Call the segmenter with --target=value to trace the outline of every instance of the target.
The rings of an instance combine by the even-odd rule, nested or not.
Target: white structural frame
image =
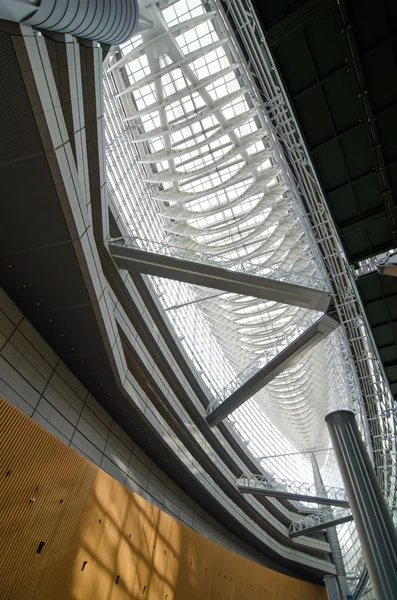
[[[310,157],[301,134],[296,125],[296,120],[251,0],[220,1],[214,0],[213,5],[222,19],[231,43],[237,44],[233,31],[238,30],[239,42],[244,45],[248,58],[247,75],[252,71],[259,82],[258,101],[265,112],[271,107],[273,117],[272,124],[275,138],[287,157],[291,168],[289,175],[291,184],[297,190],[303,224],[311,233],[311,238],[316,240],[321,252],[332,289],[336,309],[344,329],[355,367],[351,384],[360,389],[365,402],[361,406],[358,417],[379,481],[395,523],[397,522],[397,489],[396,485],[397,457],[396,447],[397,425],[396,407],[387,380],[386,374],[368,323],[355,281],[355,275],[348,263]],[[359,568],[356,562],[362,561],[354,525],[340,528],[341,539],[349,557],[347,567],[357,574],[355,584],[360,585]],[[372,259],[363,264],[356,276],[374,269]],[[357,551],[352,553],[352,540],[355,536]]]
[[[260,84],[257,100],[266,113],[271,107],[273,117],[272,127],[280,148],[286,153],[293,171],[289,176],[290,182],[298,192],[296,197],[305,199],[306,207],[301,200],[300,206],[305,227],[311,231],[311,238],[318,241],[332,288],[336,310],[347,335],[357,373],[357,377],[365,402],[365,413],[372,444],[367,435],[367,442],[372,453],[375,467],[382,489],[393,514],[397,511],[396,496],[396,476],[397,466],[396,457],[397,415],[382,363],[372,336],[352,273],[340,242],[318,179],[302,137],[297,127],[294,115],[253,6],[251,0],[226,0],[222,3],[217,0],[210,0],[209,4],[217,10],[232,43],[236,43],[229,20],[236,26],[249,58],[249,68],[244,71],[248,74],[252,69]]]
[[[272,59],[251,2],[247,0],[225,1],[212,0],[205,2],[207,14],[196,18],[195,23],[216,22],[219,39],[212,42],[211,51],[224,47],[233,58],[224,69],[223,79],[236,74],[241,88],[230,92],[228,99],[249,98],[249,109],[225,121],[221,114],[227,99],[209,97],[207,87],[217,84],[214,72],[195,79],[190,67],[200,52],[195,50],[182,56],[173,48],[172,64],[160,64],[154,48],[161,49],[170,35],[159,32],[154,44],[147,43],[131,50],[132,54],[118,57],[118,67],[113,58],[109,63],[124,108],[125,130],[107,143],[110,160],[115,149],[127,141],[129,155],[136,158],[126,167],[113,160],[111,170],[124,172],[111,191],[115,194],[133,170],[134,196],[151,216],[150,231],[140,229],[143,217],[138,206],[131,208],[130,190],[116,198],[131,235],[142,234],[154,242],[184,241],[185,252],[206,252],[214,228],[218,230],[218,256],[230,256],[230,247],[244,241],[244,234],[231,236],[229,224],[225,221],[224,230],[213,222],[198,231],[192,223],[191,206],[204,201],[203,192],[194,191],[194,186],[204,176],[221,178],[211,188],[217,195],[224,188],[223,172],[229,167],[233,185],[241,186],[249,175],[255,180],[243,193],[252,194],[266,186],[265,200],[272,207],[267,217],[267,225],[276,226],[270,235],[284,240],[285,232],[279,222],[286,218],[293,236],[297,236],[291,247],[288,264],[297,269],[301,256],[295,249],[300,242],[298,230],[291,226],[290,205],[286,208],[285,198],[291,195],[299,224],[306,233],[305,241],[316,260],[318,270],[311,276],[326,280],[332,290],[336,311],[344,328],[343,343],[345,377],[384,492],[391,510],[395,510],[396,500],[395,474],[396,470],[396,421],[392,397],[355,288],[354,278],[340,244],[318,181]],[[218,354],[225,351],[232,366],[239,363],[243,355],[236,350],[235,331],[242,326],[237,314],[242,300],[226,295],[214,298],[200,288],[179,297],[181,286],[167,287],[154,280],[164,307],[180,338],[186,344],[197,336],[197,317],[204,316],[213,335],[219,342]],[[187,115],[189,126],[194,126],[214,113],[220,118],[207,127],[203,138],[194,140],[195,150],[204,153],[207,142],[220,143],[222,152],[209,163],[194,164],[193,158],[186,159],[171,136],[181,129],[181,121],[167,122],[166,113],[173,101],[189,97],[188,93],[162,89],[161,77],[180,69],[189,80],[190,92],[197,91],[207,102]],[[320,423],[323,417],[307,399],[310,395],[305,383],[316,358],[313,353],[273,385],[272,394],[280,400],[282,415],[295,415],[298,424]],[[268,348],[259,344],[264,332],[260,317],[257,322],[245,324],[241,344],[244,352],[252,352],[243,370],[254,364],[260,369]],[[141,56],[146,53],[149,60],[149,71],[139,83],[127,85],[121,76],[121,68],[126,67],[133,54]],[[157,101],[137,107],[131,97],[143,84],[155,86]],[[243,142],[233,132],[248,123],[250,118],[260,122],[261,132],[254,129]],[[204,378],[203,356],[198,356],[198,346],[187,345],[194,366]],[[261,173],[259,153],[248,156],[249,143],[262,143],[261,152],[269,162]],[[151,117],[151,111],[158,111],[160,122],[148,133],[139,120]],[[273,322],[281,309],[258,306],[254,309],[265,314],[267,322]],[[193,25],[185,22],[170,26],[170,34],[176,37]],[[239,31],[240,43],[244,45],[249,61],[247,65],[241,55],[233,30]],[[285,398],[284,387],[302,389],[294,401]],[[333,340],[321,350],[331,365]],[[212,205],[203,208],[208,220],[216,219],[216,211]],[[302,321],[302,313],[289,314],[291,327]],[[175,3],[160,0],[151,4],[159,9]],[[280,254],[267,253],[269,269]],[[156,148],[156,135],[163,138],[165,146]],[[230,346],[224,346],[225,331],[231,334]],[[243,215],[238,227],[247,227],[247,215]],[[231,148],[221,140],[221,134],[229,136]],[[252,243],[253,228],[248,224],[248,242]],[[272,325],[271,333],[280,336],[276,326]],[[360,390],[366,401],[361,402],[356,390]],[[298,272],[307,275],[307,264]],[[249,440],[249,428],[245,428],[244,435]],[[230,317],[229,322],[223,318],[226,312]],[[192,308],[193,319],[186,312]],[[315,431],[317,426],[312,424],[310,431]],[[214,365],[219,360],[214,353]],[[339,375],[335,364],[331,367]],[[352,358],[356,369],[350,366]]]
[[[185,259],[210,261],[232,270],[253,269],[264,277],[301,282],[309,287],[326,289],[330,286],[323,274],[318,253],[302,227],[302,220],[296,211],[294,194],[283,174],[282,159],[271,134],[267,117],[255,103],[251,83],[242,81],[243,68],[234,52],[216,11],[197,1],[186,5],[188,10],[199,4],[203,13],[178,22],[179,14],[168,25],[157,2],[149,6],[155,28],[144,33],[139,43],[109,60],[110,71],[118,89],[116,97],[122,104],[127,132],[111,142],[112,150],[128,136],[147,190],[142,200],[154,208],[161,231],[154,236],[145,236],[145,231],[135,225],[130,237],[138,249],[160,253],[165,249],[179,248],[177,256]],[[158,284],[165,310],[174,309],[170,319],[176,324],[183,311],[178,309],[202,301],[193,316],[180,327],[184,330],[196,318],[205,319],[218,345],[217,351],[219,370],[209,383],[222,383],[213,396],[222,397],[233,382],[245,379],[248,372],[258,370],[268,361],[270,348],[282,350],[308,316],[308,327],[320,316],[303,310],[231,294],[218,299],[196,286],[191,296],[173,306],[167,300],[171,287]],[[314,386],[309,384],[306,375],[314,361],[319,369],[326,368],[324,347],[316,352],[308,352],[294,368],[298,394],[294,395],[293,406],[285,400],[285,394],[275,382],[271,405],[275,406],[272,416],[281,428],[284,422],[297,416],[296,431],[305,420],[305,446],[312,444],[311,432],[318,437],[314,444],[322,444],[327,436],[323,417],[333,406],[329,392],[334,378],[329,378],[325,396],[323,388],[319,395],[325,399],[323,412],[314,406],[318,402]],[[200,30],[201,57],[196,47],[186,50],[187,38],[177,38],[191,33],[198,24],[202,27],[211,23],[210,33]],[[193,361],[203,370],[197,357],[197,344],[194,340]],[[330,354],[335,354],[337,345],[331,340],[327,346]],[[354,386],[350,386],[345,398],[355,394]],[[294,443],[302,443],[301,435],[295,434]],[[191,342],[199,335],[196,323]],[[127,203],[121,199],[123,213]],[[207,34],[213,38],[202,43]]]
[[[109,240],[108,247],[116,263],[122,268],[129,270],[177,280],[227,292],[240,294],[293,306],[297,306],[326,313],[330,303],[329,294],[324,290],[318,289],[316,285],[307,287],[298,282],[304,278],[293,274],[275,272],[269,277],[261,276],[260,268],[249,264],[249,262],[240,261],[230,269],[223,268],[221,261],[213,261],[211,256],[202,255],[190,252],[188,261],[184,257],[186,250],[166,245],[156,244],[157,252],[148,252],[137,246],[136,240],[128,237]]]
[[[329,508],[316,512],[304,517],[302,516],[293,520],[289,528],[289,534],[291,538],[303,535],[308,532],[308,530],[314,531],[328,528],[344,522],[352,520],[351,510],[340,507],[332,507],[334,508]]]
[[[243,475],[237,479],[237,487],[242,493],[272,495],[285,494],[294,499],[299,500],[321,504],[335,505],[348,508],[348,501],[344,489],[336,486],[319,486],[313,483],[302,482],[282,479],[274,476],[270,479],[266,476],[258,474]]]

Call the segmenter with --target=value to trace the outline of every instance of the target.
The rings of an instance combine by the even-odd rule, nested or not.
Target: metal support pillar
[[[262,277],[253,273],[227,269],[202,262],[203,258],[199,256],[200,262],[178,258],[169,255],[144,251],[128,245],[122,245],[113,241],[108,246],[114,260],[118,266],[131,272],[137,272],[175,280],[238,294],[247,295],[263,299],[324,312],[328,309],[330,301],[330,294],[322,289],[312,288],[271,278]],[[160,244],[159,252],[170,252],[165,245],[162,249]]]
[[[341,596],[340,596],[338,584],[337,579],[334,575],[326,575],[324,578],[326,587],[328,600],[340,600]]]
[[[329,527],[326,532],[326,537],[331,549],[331,556],[337,572],[337,580],[331,586],[339,584],[339,588],[342,598],[346,600],[349,593],[346,580],[346,573],[344,565],[336,527]],[[313,472],[315,485],[322,491],[324,488],[324,484],[318,464],[315,454],[311,453],[311,461]],[[327,578],[326,583],[328,595],[330,600],[334,599],[328,590]]]
[[[207,423],[212,427],[216,426],[230,414],[264,387],[278,375],[290,366],[293,360],[320,342],[333,332],[339,326],[339,322],[327,315],[323,315],[320,319],[312,325],[271,360],[260,370],[222,402],[212,409],[213,401],[209,405],[210,412],[206,415]]]
[[[364,557],[368,568],[376,600],[389,600],[395,597],[397,586],[397,535],[385,500],[383,496],[372,465],[357,425],[354,413],[348,410],[338,410],[327,415],[326,420],[336,456],[341,473],[360,540]]]

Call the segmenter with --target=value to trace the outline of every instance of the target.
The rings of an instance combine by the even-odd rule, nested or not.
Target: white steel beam
[[[264,387],[278,375],[289,367],[296,358],[317,344],[334,331],[339,326],[339,322],[329,316],[325,315],[295,340],[226,399],[214,408],[214,403],[210,403],[210,411],[206,417],[208,424],[212,427],[217,425],[230,414]]]
[[[134,272],[138,272],[166,278],[229,292],[268,300],[319,311],[326,311],[330,300],[328,292],[321,290],[258,276],[250,273],[226,269],[210,265],[145,251],[113,243],[109,243],[109,249],[118,267]]]

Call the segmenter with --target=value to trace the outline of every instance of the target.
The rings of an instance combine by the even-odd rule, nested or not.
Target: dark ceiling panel
[[[355,32],[355,37],[358,48],[363,53],[369,49],[382,42],[388,35],[388,20],[385,6],[393,3],[380,0],[375,1],[369,0],[349,0],[347,4],[351,20],[354,24]]]
[[[332,192],[340,188],[349,184],[349,175],[343,153],[338,140],[332,138],[329,142],[322,145],[313,151],[313,159],[316,165],[320,179],[324,189],[328,192]],[[343,222],[349,218],[342,215]]]
[[[385,325],[373,326],[373,334],[378,348],[382,348],[386,346],[389,346],[396,343],[395,334],[393,327],[388,324]]]
[[[384,219],[377,222],[375,226],[373,225],[366,227],[365,230],[366,230],[370,248],[372,249],[371,251],[374,255],[378,254],[382,252],[385,246],[390,247],[392,243],[392,239],[390,235],[390,231],[388,222],[385,216]]]
[[[394,204],[395,207],[397,204],[397,162],[396,160],[392,162],[394,163],[389,163],[387,169],[391,188],[393,196]],[[397,244],[393,246],[393,247],[397,247]]]
[[[346,131],[359,125],[361,116],[359,102],[357,97],[358,89],[347,68],[344,66],[330,75],[322,84],[322,90],[325,96],[334,125],[336,134],[341,134]]]
[[[329,192],[328,197],[330,207],[336,219],[343,224],[350,223],[360,217],[360,213],[356,199],[354,189],[347,182],[346,185],[338,186],[333,192]]]
[[[357,229],[342,236],[341,238],[345,248],[346,252],[350,255],[355,256],[357,260],[363,259],[366,257],[368,248],[370,247],[368,239],[368,234],[365,228],[357,228]]]
[[[310,153],[346,253],[352,265],[363,259],[397,247],[397,38],[397,0],[311,0],[298,6],[288,2],[278,3],[271,0],[257,0],[254,5],[265,27],[265,34]],[[368,317],[393,393],[397,395],[397,278],[382,277],[376,273],[359,279],[359,287]]]
[[[388,379],[395,397],[397,398],[397,282],[397,278],[383,275],[376,272],[359,278],[357,282],[371,328],[383,362]]]
[[[385,159],[388,164],[397,160],[397,153],[396,132],[392,129],[390,132],[390,123],[397,123],[397,103],[376,116],[377,126],[382,142],[382,148]],[[396,83],[397,81],[397,74],[396,76]]]
[[[391,239],[389,225],[387,218],[383,213],[378,219],[374,220],[367,225],[364,225],[346,233],[343,233],[341,237],[348,254],[355,256],[358,261],[363,259],[367,256],[368,248],[373,256],[382,252],[385,246],[390,246]]]
[[[1,227],[0,250],[2,254],[25,250],[35,247],[39,244],[50,244],[68,239],[68,230],[59,203],[55,203],[53,199],[56,192],[44,153],[40,153],[33,156],[16,159],[12,162],[6,162],[0,165],[0,174],[2,201],[6,202],[10,225],[6,228]],[[23,202],[23,191],[29,188],[29,203]],[[25,231],[23,237],[19,234],[21,230]]]
[[[397,246],[397,214],[395,204],[397,184],[397,145],[395,141],[397,126],[397,40],[393,36],[397,28],[397,3],[390,0],[380,0],[374,3],[370,0],[309,0],[305,5],[284,7],[287,12],[275,14],[270,2],[255,2],[256,8],[267,29],[266,34],[279,71],[291,99],[291,103],[310,151],[333,216],[349,259],[353,263]],[[358,220],[354,230],[347,233],[344,228],[353,218]],[[374,212],[383,212],[384,218],[369,219]]]
[[[304,35],[297,35],[292,38],[288,38],[281,44],[277,48],[277,56],[284,77],[287,83],[289,91],[292,96],[296,95],[317,83],[317,76],[314,64],[312,60],[310,50]]]
[[[0,32],[0,81],[6,93],[0,94],[0,176],[2,200],[7,206],[7,228],[0,222],[0,251],[1,255],[34,247],[39,244],[50,244],[68,239],[68,232],[59,203],[54,203],[53,198],[56,193],[30,103],[12,44],[7,34]],[[27,203],[22,195],[29,189],[29,198]]]
[[[34,325],[47,339],[51,339],[51,346],[58,346],[59,353],[64,354],[65,351],[69,356],[73,351],[73,355],[86,362],[88,356],[92,356],[98,352],[103,346],[103,342],[97,324],[97,319],[91,304],[73,307],[59,311],[37,313],[31,318]],[[88,330],[91,335],[86,335]]]
[[[319,78],[322,79],[330,75],[342,67],[347,68],[346,59],[341,42],[340,37],[335,36],[335,30],[341,29],[341,24],[340,17],[337,11],[331,8],[313,23],[305,30],[305,35],[309,46],[312,50],[312,56]],[[328,52],[323,52],[319,53],[315,50],[320,46],[327,46]]]
[[[382,195],[380,191],[376,173],[374,169],[367,174],[353,182],[352,189],[354,192],[362,220],[369,214],[377,210],[382,210],[384,215],[384,204]]]
[[[32,316],[46,312],[56,311],[89,304],[90,300],[75,253],[73,243],[71,241],[49,246],[44,246],[24,252],[15,254],[2,255],[0,265],[0,278],[9,293],[24,313]]]
[[[390,32],[393,35],[397,33],[397,3],[393,0],[385,0],[383,2],[387,20],[387,24]]]
[[[346,163],[351,181],[364,176],[371,172],[375,169],[374,165],[373,154],[370,147],[367,130],[363,126],[351,129],[340,137],[339,141]]]
[[[265,20],[264,23],[265,26],[270,26],[281,18],[282,18],[293,12],[298,8],[302,7],[308,0],[261,0],[262,4],[263,4]]]
[[[28,96],[21,76],[18,62],[12,44],[8,35],[0,30],[0,80],[2,84],[2,92],[0,96],[0,114],[4,117],[1,122],[0,164],[4,162],[12,162],[15,158],[19,160],[23,157],[30,157],[43,151],[42,144],[38,134],[37,127],[31,111]]]
[[[325,97],[320,86],[314,86],[307,93],[299,95],[295,100],[294,104],[296,113],[305,132],[305,135],[311,149],[331,139],[334,135],[334,126]]]
[[[391,362],[393,363],[397,363],[397,345],[393,344],[389,345],[391,346],[386,346],[382,348],[380,348],[380,354],[381,358],[385,365],[386,364]]]
[[[364,277],[360,277],[357,282],[359,291],[363,301],[366,304],[377,301],[379,298],[383,297],[381,278],[374,273],[372,273]]]
[[[369,92],[373,109],[375,114],[379,113],[397,102],[397,68],[395,56],[396,50],[396,43],[387,40],[362,57],[362,64],[365,76],[367,81],[371,82]]]

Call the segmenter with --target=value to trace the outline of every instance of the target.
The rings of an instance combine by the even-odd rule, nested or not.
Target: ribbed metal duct
[[[124,42],[132,36],[135,31],[142,29],[139,9],[137,0],[40,0],[27,1],[23,2],[6,0],[0,0],[0,18],[29,25],[38,29],[70,34],[79,37],[109,44],[116,44]],[[150,21],[145,20],[146,27],[150,25]]]

